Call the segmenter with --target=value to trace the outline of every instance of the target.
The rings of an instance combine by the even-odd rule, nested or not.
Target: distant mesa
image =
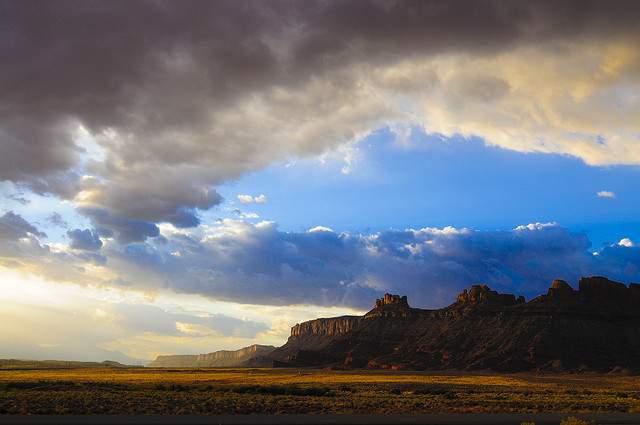
[[[69,369],[92,368],[120,368],[143,367],[139,365],[127,365],[114,361],[107,360],[100,362],[87,362],[77,361],[55,360],[35,360],[13,359],[0,359],[0,370],[7,369]]]
[[[165,355],[159,356],[147,366],[151,367],[232,367],[239,366],[255,357],[261,356],[265,356],[271,353],[277,347],[255,344],[235,351],[222,350],[206,354],[192,355]]]

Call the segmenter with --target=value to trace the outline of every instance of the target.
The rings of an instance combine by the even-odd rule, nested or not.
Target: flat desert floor
[[[596,413],[613,412],[640,413],[640,376],[589,374],[476,374],[449,372],[334,371],[299,369],[156,369],[152,368],[96,369],[80,369],[0,370],[0,414],[180,414],[200,415],[255,414],[397,414],[440,413],[526,413],[555,412]]]

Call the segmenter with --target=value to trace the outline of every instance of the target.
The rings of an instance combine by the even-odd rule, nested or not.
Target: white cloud
[[[267,198],[266,195],[262,194],[255,196],[250,195],[246,194],[240,194],[238,195],[237,196],[238,200],[243,204],[250,204],[254,203],[259,204],[263,204],[267,202]]]
[[[253,196],[245,194],[241,194],[237,195],[237,197],[240,202],[244,204],[249,204],[254,202],[254,200]]]
[[[635,247],[636,245],[631,239],[627,238],[622,238],[618,243],[619,246],[622,246],[630,248],[631,247]]]
[[[556,227],[559,225],[557,223],[553,222],[543,223],[538,222],[534,223],[530,223],[526,225],[520,225],[518,226],[513,230],[518,231],[523,231],[527,230],[532,231],[541,230],[547,228],[551,228]]]
[[[322,232],[333,232],[333,229],[323,226],[316,226],[314,227],[309,229],[308,231],[309,233]]]
[[[597,197],[605,198],[609,198],[611,199],[616,198],[616,194],[614,192],[610,191],[600,191],[596,193]]]

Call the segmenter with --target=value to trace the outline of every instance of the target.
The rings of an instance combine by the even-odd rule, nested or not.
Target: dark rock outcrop
[[[151,367],[231,367],[240,366],[244,363],[254,358],[270,354],[276,348],[272,346],[259,345],[255,344],[250,346],[233,351],[222,350],[206,354],[192,355],[165,355],[159,356],[147,366]]]
[[[465,289],[462,293],[457,296],[456,302],[462,304],[470,304],[475,305],[484,304],[503,305],[505,306],[524,303],[524,297],[521,296],[517,298],[511,294],[500,294],[497,292],[492,290],[486,285],[473,285],[469,290]]]
[[[295,325],[287,343],[264,358],[277,366],[318,366],[338,368],[439,369],[490,369],[504,371],[545,370],[586,370],[605,371],[625,369],[640,370],[640,285],[633,284],[629,286],[600,277],[581,278],[576,291],[565,281],[555,280],[545,295],[539,296],[528,302],[511,294],[501,294],[484,285],[475,285],[459,294],[454,304],[439,310],[424,310],[410,307],[406,298],[387,294],[364,316],[348,316],[332,319],[320,319]]]
[[[383,298],[376,300],[374,308],[365,315],[364,318],[369,319],[376,317],[399,318],[407,318],[412,317],[417,310],[410,307],[406,296],[393,295],[386,293]]]
[[[408,303],[407,296],[403,296],[388,294],[390,293],[385,293],[382,299],[376,299],[375,307],[379,308],[387,305],[397,305],[401,307],[407,308],[409,307]]]

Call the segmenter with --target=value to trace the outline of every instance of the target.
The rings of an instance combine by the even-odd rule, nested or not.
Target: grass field
[[[585,374],[575,375],[540,375],[518,374],[510,375],[443,373],[302,370],[280,369],[169,369],[135,368],[128,369],[85,368],[79,369],[0,370],[0,414],[246,414],[353,413],[362,414],[407,413],[482,413],[515,412],[526,413],[549,412],[640,412],[640,377],[630,376]]]

